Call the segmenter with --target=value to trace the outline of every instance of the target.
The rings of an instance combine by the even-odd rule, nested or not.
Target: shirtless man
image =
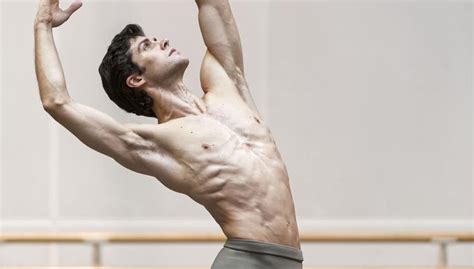
[[[199,11],[199,21],[202,34],[207,50],[201,66],[200,78],[204,96],[200,98],[192,94],[183,82],[183,76],[190,60],[171,46],[169,40],[145,36],[140,26],[131,23],[114,37],[99,68],[103,86],[111,100],[128,112],[157,119],[159,124],[122,124],[94,109],[76,102],[68,94],[63,72],[55,46],[52,29],[64,23],[83,4],[78,0],[65,10],[60,9],[58,0],[39,0],[39,7],[34,26],[35,38],[35,65],[41,100],[45,111],[89,147],[112,158],[125,167],[139,173],[155,177],[169,189],[186,195],[205,207],[220,226],[227,237],[227,241],[212,265],[213,269],[254,268],[289,269],[302,267],[303,258],[300,246],[298,230],[287,170],[270,131],[261,117],[252,98],[245,78],[241,43],[237,27],[228,0],[196,0]]]

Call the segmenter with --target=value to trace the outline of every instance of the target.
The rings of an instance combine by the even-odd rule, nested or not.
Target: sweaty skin
[[[155,39],[140,36],[130,40],[131,61],[148,71],[140,75],[133,74],[128,77],[126,83],[131,88],[145,91],[153,100],[153,110],[161,124],[122,124],[105,114],[90,107],[75,102],[69,95],[59,57],[55,47],[52,28],[62,24],[83,4],[77,0],[65,12],[58,7],[58,0],[39,0],[39,7],[34,26],[35,36],[35,66],[41,100],[44,108],[53,118],[89,147],[112,158],[125,167],[136,172],[155,177],[169,189],[187,195],[207,209],[229,239],[247,239],[286,245],[300,249],[299,235],[287,170],[268,127],[262,119],[251,96],[245,77],[240,38],[227,0],[197,0],[200,26],[207,49],[201,68],[201,84],[204,94],[202,98],[194,96],[182,82],[182,77],[189,62],[184,56],[170,48],[167,39],[159,42]]]

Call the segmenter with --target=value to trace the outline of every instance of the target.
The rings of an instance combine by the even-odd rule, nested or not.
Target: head
[[[99,67],[99,72],[102,80],[102,84],[110,99],[125,111],[148,117],[157,117],[153,109],[153,98],[149,95],[155,90],[168,87],[174,83],[181,81],[186,69],[189,64],[189,60],[178,52],[174,52],[170,55],[171,49],[169,41],[165,39],[159,39],[152,37],[146,37],[141,27],[136,24],[129,24],[118,34],[113,39]]]

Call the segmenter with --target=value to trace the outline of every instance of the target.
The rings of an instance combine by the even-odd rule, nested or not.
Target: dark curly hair
[[[129,40],[138,36],[145,36],[141,26],[134,24],[128,24],[121,32],[114,37],[99,67],[99,71],[102,81],[102,85],[110,99],[125,111],[141,116],[157,117],[152,109],[153,105],[153,99],[147,95],[144,90],[130,88],[126,83],[126,79],[133,74],[141,75],[146,70],[141,70],[140,67],[132,62],[132,54],[129,52],[130,46]]]

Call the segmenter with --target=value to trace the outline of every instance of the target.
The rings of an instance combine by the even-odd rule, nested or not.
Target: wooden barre
[[[227,239],[222,233],[8,233],[0,234],[0,242],[7,243],[90,243],[98,242],[121,243],[180,243],[184,242],[189,243],[222,242]],[[310,233],[302,233],[300,236],[300,242],[434,242],[439,241],[462,242],[474,242],[474,232],[378,232],[350,233],[346,232],[342,233],[330,232],[314,232]]]
[[[108,243],[178,243],[182,242],[191,243],[198,243],[221,242],[225,241],[226,237],[220,233],[171,233],[166,233],[10,233],[0,234],[0,243],[84,243],[91,244],[93,248],[93,263],[97,267],[81,267],[85,269],[118,269],[110,267],[99,267],[101,264],[101,245]],[[474,267],[447,267],[447,245],[456,242],[474,242],[474,232],[468,232],[356,232],[308,232],[300,234],[300,242],[363,242],[367,243],[374,242],[384,242],[388,243],[407,242],[414,242],[437,243],[439,248],[438,266],[434,267],[380,267],[375,266],[363,267],[334,267],[320,266],[316,267],[308,266],[303,267],[307,269],[360,269],[364,268],[379,269],[387,269],[391,268],[398,269],[438,269],[442,268],[451,269],[469,268],[474,269]],[[175,267],[175,269],[205,269],[202,267]],[[171,269],[174,267],[161,267],[161,269]],[[147,267],[149,268],[160,269],[160,267]],[[1,269],[15,269],[11,268],[1,267]],[[132,267],[120,267],[123,268],[134,268]],[[47,267],[37,267],[42,269]]]

